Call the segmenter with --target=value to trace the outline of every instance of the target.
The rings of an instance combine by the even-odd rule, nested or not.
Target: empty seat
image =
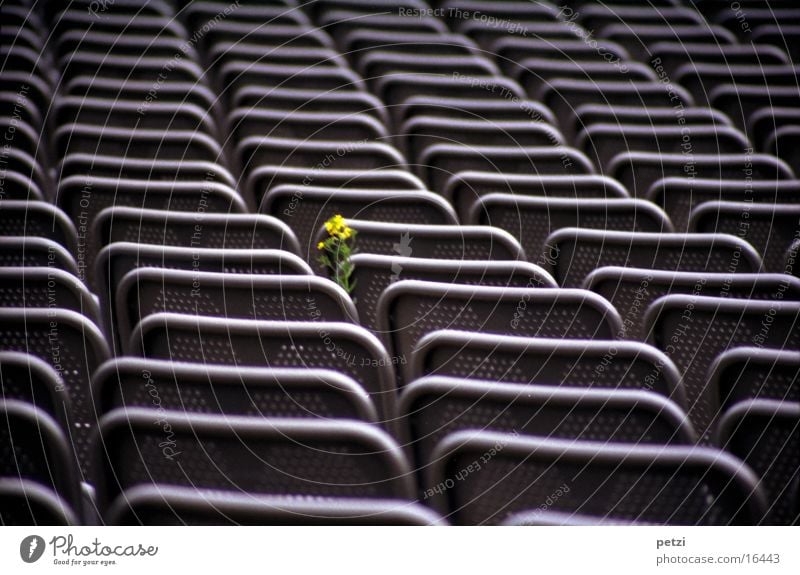
[[[761,477],[761,485],[769,499],[769,509],[760,523],[776,525],[795,525],[800,519],[796,487],[800,478],[800,403],[794,402],[757,399],[734,404],[721,418],[717,438],[718,445],[740,458]]]
[[[506,231],[519,240],[527,255],[538,263],[537,254],[543,254],[548,236],[556,230],[563,228],[574,227],[631,232],[673,232],[673,227],[665,213],[650,202],[634,199],[579,199],[527,196],[504,193],[494,193],[483,196],[474,202],[466,222],[475,225],[491,225]]]
[[[108,525],[248,525],[255,526],[274,525],[309,525],[330,526],[353,525],[374,526],[421,525],[446,525],[447,521],[427,507],[402,499],[363,499],[343,497],[306,499],[300,497],[261,495],[201,490],[163,485],[141,485],[127,490],[118,497],[104,516]]]
[[[800,302],[759,301],[689,295],[668,295],[655,301],[646,312],[645,325],[650,341],[669,356],[679,369],[687,392],[689,417],[704,442],[710,441],[713,426],[720,414],[719,398],[709,384],[710,369],[715,359],[724,351],[738,347],[756,346],[780,350],[795,350],[800,348]]]
[[[644,316],[651,303],[660,297],[671,294],[692,294],[697,295],[771,301],[776,300],[800,301],[800,283],[793,278],[782,274],[750,273],[713,273],[663,270],[609,266],[596,269],[586,277],[583,287],[597,293],[607,299],[619,312],[623,320],[623,337],[646,341],[648,334],[645,330]]]
[[[65,384],[55,369],[39,357],[20,351],[0,351],[0,386],[3,398],[23,401],[35,406],[60,423],[65,431],[68,431],[71,409],[70,401]]]
[[[774,46],[760,44],[730,44],[722,43],[718,44],[710,43],[702,44],[691,42],[660,41],[649,46],[653,58],[647,58],[655,65],[662,65],[669,74],[674,74],[678,68],[688,62],[716,64],[725,67],[731,65],[771,65],[788,64],[789,60],[784,52]]]
[[[631,341],[549,339],[545,337],[502,336],[491,334],[444,329],[430,333],[421,338],[412,356],[410,378],[415,379],[429,375],[437,375],[511,383],[612,390],[616,389],[653,391],[671,399],[681,408],[685,407],[686,398],[677,368],[668,357],[654,347]]]
[[[0,236],[11,236],[40,237],[52,240],[60,244],[73,254],[77,253],[78,242],[76,228],[63,212],[48,202],[40,201],[10,200],[1,200],[0,205]]]
[[[324,369],[301,368],[297,369],[283,368],[274,369],[241,367],[231,371],[229,367],[195,363],[175,363],[167,361],[126,357],[109,361],[100,366],[93,377],[93,392],[101,415],[122,407],[154,407],[154,394],[158,395],[157,406],[166,410],[184,411],[188,413],[204,413],[266,417],[308,418],[325,420],[338,419],[353,419],[372,423],[378,421],[375,406],[366,391],[357,383],[343,374]]]
[[[120,342],[125,348],[131,332],[141,319],[158,312],[168,312],[202,316],[262,320],[319,321],[337,321],[358,323],[358,314],[348,294],[334,282],[312,275],[256,274],[239,273],[235,274],[141,267],[126,274],[116,288],[115,307],[116,315],[109,325],[114,325]]]
[[[736,347],[718,355],[709,370],[709,386],[714,394],[718,397],[723,411],[739,402],[754,399],[766,399],[793,402],[800,402],[800,352],[793,350],[780,350],[751,347]]]
[[[59,269],[79,277],[79,267],[72,255],[61,245],[49,239],[37,237],[13,236],[1,236],[0,241],[0,267],[39,267]]]
[[[365,114],[344,114],[325,112],[306,112],[296,111],[288,112],[246,108],[238,108],[228,115],[230,128],[236,140],[257,136],[266,136],[280,138],[291,138],[301,140],[378,140],[387,138],[386,128],[372,116]]]
[[[431,457],[433,464],[427,489],[432,507],[459,525],[496,524],[518,511],[539,507],[560,487],[563,494],[549,509],[568,513],[579,512],[596,516],[663,524],[700,525],[757,524],[766,509],[766,499],[755,475],[746,465],[732,456],[711,448],[647,446],[547,439],[499,433],[462,431],[449,436],[438,445]],[[477,470],[463,471],[474,461],[481,462]],[[457,472],[463,479],[455,481]]]
[[[581,228],[566,228],[553,232],[546,240],[545,267],[562,287],[580,287],[595,268],[610,266],[631,267],[672,271],[686,271],[712,273],[755,273],[761,269],[761,258],[751,245],[737,237],[724,234],[667,234],[636,232],[606,231]]]
[[[800,109],[789,107],[779,107],[775,106],[762,108],[752,113],[748,119],[747,128],[749,136],[759,151],[768,151],[768,141],[772,135],[779,127],[791,124],[794,125],[800,124]],[[796,164],[793,169],[797,170]]]
[[[708,97],[710,105],[721,110],[741,129],[745,129],[749,119],[756,111],[765,107],[775,106],[780,107],[796,107],[800,101],[800,93],[797,86],[740,85],[724,84],[712,89]]]
[[[765,142],[764,147],[766,152],[774,154],[783,160],[796,171],[800,169],[800,153],[797,152],[798,143],[800,143],[800,126],[796,125],[789,125],[785,126],[781,126],[770,135]]]
[[[410,467],[399,447],[383,431],[364,423],[344,420],[328,421],[259,418],[166,412],[140,408],[112,411],[102,418],[95,453],[97,468],[96,480],[98,507],[104,512],[122,492],[139,485],[160,484],[248,494],[382,498],[412,498],[413,491]],[[164,417],[169,426],[169,445],[165,445],[165,431],[161,425],[153,425],[154,417]]]
[[[34,525],[51,526],[70,526],[79,525],[78,517],[69,504],[54,491],[38,483],[28,480],[21,480],[16,477],[0,478],[0,525],[7,526],[30,526]]]
[[[56,308],[72,310],[83,315],[95,323],[99,321],[99,310],[94,296],[76,276],[57,268],[41,267],[0,267],[0,307],[37,308]]]
[[[162,313],[145,317],[136,328],[130,340],[128,355],[140,357],[225,365],[231,368],[243,366],[282,368],[291,367],[304,367],[332,369],[349,376],[362,385],[372,397],[382,421],[391,427],[396,400],[394,366],[399,360],[390,357],[377,338],[363,328],[347,323],[312,321],[264,321],[227,319]]]
[[[400,367],[405,383],[411,382],[410,357],[425,334],[441,329],[456,329],[497,334],[580,339],[615,339],[621,324],[618,314],[606,301],[595,294],[582,290],[475,286],[406,280],[402,280],[389,286],[380,297],[377,309],[378,329],[390,353],[406,360]]]

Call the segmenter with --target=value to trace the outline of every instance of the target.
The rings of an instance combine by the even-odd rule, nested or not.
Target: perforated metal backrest
[[[9,236],[42,237],[56,242],[63,246],[71,253],[76,253],[77,247],[77,232],[75,227],[63,212],[51,204],[43,201],[9,200],[1,200],[0,205],[0,235]]]
[[[116,320],[114,324],[121,342],[126,343],[134,326],[143,318],[158,312],[169,312],[212,317],[263,320],[316,321],[337,321],[358,323],[358,314],[348,294],[338,285],[330,280],[309,275],[275,275],[235,274],[154,268],[138,268],[125,275],[116,289]]]
[[[115,411],[103,417],[95,449],[98,503],[101,510],[105,510],[121,491],[143,484],[158,484],[268,495],[340,496],[374,498],[412,498],[413,490],[410,466],[397,444],[377,427],[365,423],[345,420],[329,421],[193,414],[137,408]],[[165,430],[153,424],[154,418],[163,417],[169,424],[169,445],[165,446]]]
[[[0,478],[0,525],[7,526],[30,526],[34,525],[55,526],[71,526],[80,524],[77,516],[68,503],[52,490],[32,481],[13,478]]]
[[[528,255],[536,261],[536,254],[544,254],[547,237],[556,230],[569,227],[636,232],[673,232],[673,227],[665,213],[650,202],[634,199],[581,199],[521,196],[505,193],[492,193],[483,196],[473,204],[465,223],[491,225],[505,230],[518,239]]]
[[[632,24],[625,22],[619,22],[603,27],[602,36],[617,42],[626,48],[634,59],[647,61],[650,57],[649,46],[660,41],[668,40],[699,44],[708,44],[712,45],[727,44],[733,45],[737,43],[736,37],[729,31],[723,27],[705,22],[701,24],[675,25],[671,23],[665,26],[663,22],[648,24]]]
[[[248,214],[226,214],[142,209],[129,207],[112,207],[104,210],[98,214],[94,224],[94,236],[98,244],[98,250],[113,242],[130,242],[168,246],[238,249],[280,249],[299,254],[299,245],[294,234],[286,224],[276,218],[264,215]]]
[[[42,202],[46,199],[42,189],[33,179],[14,170],[5,170],[5,174],[3,190],[4,193],[3,198],[9,201],[19,201],[26,202],[33,201]],[[16,151],[20,151],[15,148]]]
[[[800,301],[800,282],[784,274],[677,272],[649,269],[614,267],[600,267],[589,274],[584,282],[583,287],[599,294],[613,304],[623,318],[623,337],[645,341],[648,335],[644,323],[644,315],[651,303],[660,297],[671,294],[687,294],[760,300],[775,300]]]
[[[570,61],[604,61],[601,52],[618,61],[629,60],[629,56],[625,48],[612,41],[598,41],[597,47],[591,46],[578,37],[566,40],[549,40],[545,38],[529,38],[516,34],[505,34],[488,46],[489,53],[496,55],[495,59],[503,72],[513,77],[519,75],[519,69],[522,62],[531,57],[541,57]],[[536,99],[545,100],[540,93]]]
[[[493,431],[562,439],[616,443],[668,445],[694,445],[695,436],[686,416],[675,404],[658,394],[646,391],[564,388],[552,386],[504,384],[493,381],[431,376],[413,381],[403,390],[398,407],[404,433],[403,441],[413,453],[421,476],[425,476],[431,465],[431,454],[436,445],[448,435],[460,430]]]
[[[647,194],[647,198],[662,207],[670,217],[677,230],[681,232],[688,231],[690,214],[694,208],[707,201],[732,201],[736,202],[747,201],[760,204],[789,203],[800,203],[800,180],[760,181],[707,179],[670,177],[655,182]]]
[[[416,95],[406,99],[397,109],[397,118],[398,126],[408,119],[420,115],[432,115],[443,117],[470,119],[479,119],[500,121],[509,120],[531,120],[555,124],[555,118],[552,112],[545,106],[539,102],[528,99],[520,99],[516,101],[500,100],[478,100],[458,95],[445,97]]]
[[[453,176],[465,171],[481,171],[495,173],[517,173],[537,175],[554,175],[569,176],[593,174],[595,170],[589,159],[581,152],[573,148],[556,146],[536,147],[522,147],[462,146],[454,144],[434,144],[426,149],[419,158],[415,167],[421,178],[435,191],[443,190],[447,181]]]
[[[324,91],[358,91],[363,90],[363,80],[349,68],[333,67],[310,67],[299,65],[254,63],[240,60],[228,61],[221,66],[218,75],[218,80],[220,84],[235,93],[238,88],[250,85],[264,85],[284,88],[307,89],[318,89]],[[318,42],[302,42],[302,37],[296,37],[291,40],[301,40],[296,47],[319,47]]]
[[[738,237],[725,234],[668,234],[595,230],[579,228],[564,228],[553,233],[547,238],[544,258],[545,267],[563,287],[574,287],[582,285],[591,272],[600,267],[613,266],[663,270],[714,273],[754,273],[760,270],[761,258],[750,244]]]
[[[8,399],[0,399],[0,470],[0,478],[31,481],[54,491],[66,500],[75,510],[79,510],[80,496],[79,482],[72,448],[62,429],[48,414],[26,402]]]
[[[23,401],[32,404],[58,421],[66,431],[69,425],[71,409],[69,395],[62,379],[53,367],[40,358],[21,351],[0,351],[0,386],[3,398]]]
[[[724,414],[720,421],[717,436],[718,445],[742,459],[761,477],[761,484],[769,499],[769,509],[762,522],[766,524],[796,525],[800,517],[797,487],[800,483],[800,403],[761,399],[738,402]]]
[[[515,512],[539,507],[547,500],[554,501],[549,509],[566,513],[578,512],[595,516],[664,524],[699,525],[756,524],[766,508],[766,499],[753,472],[739,460],[725,453],[710,448],[649,446],[567,441],[489,432],[461,431],[449,436],[437,446],[432,457],[431,484],[425,486],[432,506],[456,525],[498,524]],[[481,462],[480,468],[470,472],[461,471],[475,460]],[[556,489],[561,491],[561,497],[552,497]],[[456,474],[460,472],[463,479],[455,481]],[[479,458],[490,453],[485,463]]]
[[[313,241],[316,233],[327,220],[335,215],[341,215],[347,219],[357,219],[395,223],[438,225],[457,224],[457,218],[450,205],[438,195],[426,191],[408,190],[389,191],[369,190],[351,190],[338,188],[297,185],[280,185],[269,190],[263,200],[260,211],[283,219],[292,229],[301,243],[301,252],[308,261],[315,261],[318,256],[318,251]]]
[[[747,124],[747,132],[754,143],[759,149],[765,150],[769,149],[768,145],[771,138],[778,126],[795,125],[800,121],[800,109],[788,107],[774,107],[770,106],[759,109],[752,113],[749,118]]]
[[[538,337],[504,336],[445,329],[432,332],[421,338],[411,358],[411,378],[415,379],[430,375],[437,375],[520,384],[547,385],[593,389],[643,390],[656,392],[675,401],[678,406],[685,407],[686,397],[677,369],[669,358],[654,347],[634,342],[606,340],[569,340]]]
[[[106,327],[109,334],[116,334],[114,317],[116,309],[111,303],[115,301],[117,289],[125,275],[138,268],[158,268],[220,273],[272,275],[276,274],[307,275],[312,273],[310,269],[297,255],[281,250],[222,249],[166,246],[150,244],[140,244],[124,242],[115,242],[102,249],[98,255],[95,267],[95,290],[100,300],[100,306],[103,311],[102,321]]]
[[[389,285],[380,297],[377,310],[378,330],[390,353],[406,360],[400,364],[404,383],[410,382],[412,375],[410,365],[411,354],[425,334],[442,329],[451,329],[507,335],[593,339],[615,339],[621,323],[617,313],[607,302],[595,294],[588,291],[539,288],[516,288],[477,286],[405,280]]]
[[[800,351],[766,349],[754,347],[738,347],[719,354],[709,369],[709,386],[719,399],[722,411],[741,401],[756,399],[782,400],[792,402],[800,402]]]
[[[0,267],[0,307],[13,308],[58,308],[71,310],[82,314],[95,323],[99,322],[99,312],[94,296],[76,276],[56,268],[42,267]]]
[[[717,86],[711,89],[708,97],[710,105],[725,112],[737,126],[744,130],[748,120],[755,111],[766,106],[775,106],[782,107],[791,106],[796,107],[800,94],[796,86],[746,85],[742,84],[736,85],[729,83]]]
[[[76,312],[55,308],[42,309],[32,308],[0,308],[0,340],[5,351],[20,351],[36,356],[52,367],[64,383],[71,405],[71,419],[68,423],[71,430],[71,443],[80,464],[86,472],[88,438],[97,422],[90,390],[91,374],[110,354],[108,346],[99,329],[89,320]]]
[[[228,493],[162,485],[141,485],[125,491],[117,499],[106,514],[106,523],[113,525],[264,525],[368,525],[372,526],[385,525],[448,525],[445,520],[427,507],[404,500],[380,499],[362,499],[346,497],[314,498]]]
[[[689,417],[704,441],[710,440],[711,427],[719,416],[719,399],[715,390],[709,386],[710,367],[721,352],[738,347],[756,346],[774,349],[800,350],[800,302],[742,300],[688,295],[668,295],[655,301],[647,311],[644,319],[650,341],[665,352],[675,363],[681,374],[687,392]]]
[[[498,193],[512,194],[518,196],[538,196],[550,198],[565,198],[578,199],[583,198],[612,199],[629,197],[627,192],[618,182],[604,176],[591,175],[581,176],[532,176],[520,174],[502,174],[498,173],[465,171],[452,176],[447,182],[443,193],[444,197],[450,201],[462,219],[466,220],[471,208],[479,198],[489,194]]]
[[[372,397],[382,421],[391,427],[395,404],[394,359],[390,357],[377,338],[363,328],[347,323],[312,321],[265,321],[224,319],[162,313],[148,316],[135,328],[127,354],[140,357],[225,365],[280,368],[293,367],[324,368],[338,371],[360,383]]]
[[[415,75],[419,74],[438,75],[476,75],[480,76],[499,73],[497,68],[489,59],[473,55],[457,55],[419,54],[412,58],[402,52],[394,51],[390,45],[387,49],[379,48],[359,56],[356,65],[357,72],[365,78],[373,86],[379,83],[381,79],[391,74]],[[416,19],[416,22],[438,22],[434,19]]]
[[[785,53],[773,46],[754,44],[703,44],[665,41],[652,44],[650,48],[652,59],[658,59],[667,71],[671,74],[687,61],[687,55],[691,55],[692,62],[714,63],[723,65],[744,64],[764,65],[775,64],[784,64],[790,62]]]
[[[310,140],[376,140],[388,138],[385,127],[373,117],[366,114],[345,114],[325,112],[311,112],[295,111],[289,112],[265,110],[249,108],[238,108],[229,115],[229,126],[234,132],[234,136],[237,140],[254,136],[266,136],[284,138],[293,138],[305,141]]]
[[[772,181],[795,178],[793,171],[785,162],[771,155],[765,154],[693,154],[689,160],[685,154],[673,154],[637,152],[632,151],[619,153],[608,165],[605,174],[618,180],[635,197],[643,197],[657,181],[669,177],[716,179],[741,179],[745,174],[752,175],[753,181]]]
[[[12,236],[2,236],[0,240],[0,267],[43,267],[63,270],[75,276],[79,275],[79,269],[72,255],[61,245],[49,239],[36,237]]]
[[[656,76],[652,70],[640,62],[615,62],[587,60],[572,60],[555,57],[551,58],[527,57],[519,62],[519,66],[512,71],[517,75],[517,79],[528,94],[536,98],[545,90],[549,82],[557,78],[568,78],[578,80],[584,80],[588,78],[604,82],[625,80],[644,81],[655,80]],[[567,28],[567,32],[571,37],[562,38],[575,40],[577,35]]]
[[[112,360],[99,367],[93,378],[93,389],[100,413],[105,414],[118,407],[153,407],[153,394],[158,393],[160,407],[165,409],[195,413],[209,413],[266,417],[288,417],[322,419],[350,419],[377,422],[377,412],[370,397],[360,385],[345,375],[325,369],[300,368],[296,369],[238,368],[234,371],[228,367],[196,363],[182,363],[129,357]]]
[[[785,267],[784,254],[793,241],[800,237],[800,204],[795,203],[761,204],[755,205],[751,202],[704,202],[693,209],[690,217],[689,226],[690,231],[702,233],[722,233],[735,234],[747,241],[762,255],[765,271],[783,273]],[[747,226],[741,225],[743,220],[747,220]]]
[[[377,330],[377,320],[376,316],[378,300],[385,289],[391,284],[402,279],[407,279],[475,285],[518,287],[556,287],[555,281],[541,268],[527,262],[513,261],[485,261],[430,259],[403,255],[392,256],[371,254],[355,254],[351,259],[355,269],[353,275],[354,285],[353,296],[362,324],[373,330]],[[413,255],[413,249],[410,242],[403,248],[401,240],[399,252]]]
[[[574,127],[576,133],[580,133],[583,128],[596,124],[610,124],[621,127],[630,125],[656,127],[665,126],[688,126],[690,135],[692,130],[699,130],[699,126],[712,127],[729,127],[733,125],[730,119],[721,112],[712,108],[702,107],[689,107],[678,112],[673,108],[659,107],[617,106],[601,104],[585,104],[576,109]]]

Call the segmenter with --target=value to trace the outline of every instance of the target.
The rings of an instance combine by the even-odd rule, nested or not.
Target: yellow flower
[[[323,242],[319,242],[317,246],[318,250],[323,250],[325,246],[325,243]]]

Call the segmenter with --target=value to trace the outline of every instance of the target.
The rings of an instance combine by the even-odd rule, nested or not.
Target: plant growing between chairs
[[[335,281],[350,295],[355,287],[355,281],[351,282],[351,277],[354,270],[350,257],[356,253],[355,243],[357,232],[346,224],[343,216],[337,214],[328,220],[324,225],[329,237],[318,243],[317,247],[322,253],[318,259],[321,264],[331,270]]]

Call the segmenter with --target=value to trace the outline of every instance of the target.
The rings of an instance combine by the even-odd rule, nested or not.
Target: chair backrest
[[[651,342],[668,355],[679,369],[686,389],[688,414],[702,440],[708,442],[714,425],[720,414],[719,396],[709,385],[709,370],[716,358],[724,351],[738,347],[757,347],[794,350],[800,349],[800,302],[742,300],[690,295],[668,295],[655,301],[646,312],[645,323]]]
[[[719,354],[709,369],[709,386],[719,399],[722,412],[739,402],[751,399],[763,399],[800,402],[800,351],[766,349],[755,347],[738,347]]]
[[[448,180],[442,193],[451,203],[461,218],[465,220],[478,199],[488,194],[503,193],[519,196],[537,196],[551,198],[587,199],[591,198],[604,199],[629,198],[628,193],[619,183],[605,176],[591,175],[563,176],[544,176],[465,171],[454,175]]]
[[[77,232],[75,226],[62,211],[50,203],[42,201],[12,200],[1,200],[0,205],[0,236],[16,236],[41,237],[57,242],[74,255],[77,251]]]
[[[373,330],[377,330],[377,304],[382,293],[391,284],[402,279],[410,279],[436,282],[505,287],[557,287],[554,280],[541,268],[527,262],[517,261],[485,261],[432,259],[413,257],[414,251],[410,241],[403,249],[402,242],[398,244],[400,255],[356,254],[351,259],[354,266],[353,279],[354,285],[353,296],[362,324]]]
[[[58,268],[40,267],[0,267],[0,307],[38,308],[57,308],[71,310],[82,314],[95,323],[99,321],[99,311],[94,296],[77,277]]]
[[[327,220],[335,215],[341,215],[347,219],[355,219],[401,223],[432,225],[448,225],[458,223],[452,206],[438,195],[428,191],[406,190],[400,191],[366,190],[358,189],[352,190],[329,187],[294,185],[280,185],[268,191],[260,207],[260,211],[282,219],[294,232],[301,243],[301,253],[308,261],[315,261],[318,252],[312,243],[316,233]]]
[[[742,239],[747,241],[762,255],[765,271],[780,273],[784,272],[784,258],[786,251],[793,241],[800,237],[800,203],[754,204],[748,201],[738,202],[714,201],[701,204],[692,210],[689,223],[689,232],[735,234]],[[747,221],[746,226],[741,223]]]
[[[507,193],[493,193],[483,196],[474,202],[465,222],[475,225],[491,225],[505,230],[519,240],[529,257],[544,253],[547,237],[556,230],[569,227],[634,232],[674,232],[672,224],[662,210],[648,201],[636,199],[582,199],[523,196]]]
[[[800,482],[800,402],[754,399],[735,404],[721,418],[717,432],[717,442],[720,447],[734,454],[751,467],[761,478],[761,484],[769,500],[769,509],[762,522],[766,524],[787,525],[796,525],[800,518],[800,505],[797,487]]]
[[[301,368],[238,368],[234,371],[228,367],[196,363],[175,363],[167,361],[126,357],[112,360],[99,367],[93,378],[93,391],[100,415],[121,407],[150,407],[159,406],[164,409],[200,413],[270,417],[290,417],[323,419],[354,419],[372,423],[378,420],[377,412],[368,394],[359,384],[343,374],[325,369]]]
[[[621,337],[646,341],[648,334],[645,330],[644,315],[651,303],[660,297],[671,294],[687,294],[760,300],[775,300],[800,301],[800,281],[784,274],[678,272],[650,269],[615,267],[600,267],[589,274],[584,282],[583,287],[597,293],[607,299],[619,312],[623,320],[623,331]]]
[[[511,433],[557,439],[611,443],[670,445],[694,445],[695,435],[683,411],[672,402],[658,394],[647,391],[567,388],[548,385],[531,385],[523,386],[492,381],[432,376],[415,380],[404,389],[399,402],[399,414],[403,427],[402,443],[414,453],[416,466],[422,476],[430,469],[432,451],[447,435],[465,429]]]
[[[93,236],[97,242],[97,251],[114,242],[129,242],[181,247],[241,249],[281,249],[296,254],[300,253],[299,243],[293,232],[284,222],[270,216],[254,214],[226,214],[143,209],[128,207],[110,207],[100,212],[95,219]]]
[[[149,316],[140,322],[131,336],[128,354],[139,357],[232,366],[270,367],[275,368],[300,367],[332,369],[350,377],[362,385],[372,397],[382,421],[391,426],[396,400],[394,365],[399,361],[390,357],[376,337],[363,328],[347,323],[312,321],[292,322],[224,319],[207,317],[162,313]]]
[[[78,517],[69,504],[54,491],[34,481],[9,477],[0,479],[0,525],[7,526],[31,526],[35,525],[50,526],[74,526],[80,524]]]
[[[677,368],[668,357],[654,347],[636,342],[609,340],[574,340],[505,336],[444,329],[427,334],[420,341],[412,355],[411,366],[411,380],[432,375],[489,380],[506,383],[545,385],[591,389],[609,389],[653,391],[671,399],[681,407],[685,407],[686,397]]]
[[[621,324],[619,315],[606,301],[595,294],[584,290],[544,289],[535,287],[515,288],[463,285],[407,280],[402,280],[389,286],[380,297],[377,310],[378,330],[390,354],[405,359],[401,364],[401,373],[406,384],[411,381],[411,354],[425,334],[442,329],[454,329],[503,335],[517,335],[560,338],[615,339]]]
[[[550,272],[559,284],[565,287],[576,287],[582,285],[593,270],[605,266],[631,267],[672,271],[684,271],[714,273],[754,273],[760,270],[761,258],[751,245],[738,237],[725,234],[670,234],[635,232],[607,231],[579,228],[564,228],[553,233],[547,238],[544,258],[545,268]]]
[[[75,511],[80,511],[81,500],[79,480],[72,447],[63,430],[52,418],[43,411],[32,405],[18,400],[0,399],[0,442],[3,446],[0,462],[0,479],[28,480],[52,490],[64,499]]]
[[[544,507],[540,507],[532,510],[521,511],[508,516],[501,524],[505,526],[581,526],[616,525],[623,526],[648,525],[648,523],[639,521],[628,521],[607,517],[590,516],[577,513],[551,511]],[[559,497],[564,493],[563,489],[553,492]]]
[[[700,525],[756,524],[766,510],[766,499],[755,475],[746,465],[731,455],[709,448],[598,443],[548,439],[492,432],[462,431],[450,435],[438,445],[431,457],[433,464],[426,490],[431,506],[456,525],[499,524],[512,514],[551,502],[550,510],[663,524]],[[561,497],[552,495],[560,488]],[[481,464],[468,468],[475,460]]]
[[[52,240],[38,237],[10,236],[2,236],[0,240],[0,267],[39,267],[61,269],[75,276],[79,276],[79,267],[72,255],[61,245]]]
[[[125,490],[144,484],[158,484],[268,495],[326,496],[411,499],[414,495],[411,469],[399,446],[384,432],[370,424],[347,420],[331,421],[194,414],[138,408],[117,409],[102,418],[95,448],[96,478],[98,506],[102,512]]]
[[[381,525],[398,526],[448,525],[442,517],[427,507],[410,501],[393,499],[366,499],[345,497],[307,498],[303,497],[226,493],[165,485],[140,485],[124,491],[111,506],[105,515],[105,523],[109,525],[188,525],[207,526],[230,525],[272,526],[308,525],[331,526],[351,525],[376,526]]]
[[[61,424],[65,431],[68,430],[71,410],[70,400],[65,384],[54,368],[39,357],[20,351],[0,351],[0,386],[3,398],[23,401],[32,404],[49,415]]]
[[[130,333],[140,320],[155,313],[168,312],[212,317],[287,321],[337,321],[358,323],[358,314],[348,294],[334,282],[311,275],[259,274],[235,274],[154,268],[138,268],[125,275],[116,290],[116,317],[114,322],[120,342],[127,343]]]

